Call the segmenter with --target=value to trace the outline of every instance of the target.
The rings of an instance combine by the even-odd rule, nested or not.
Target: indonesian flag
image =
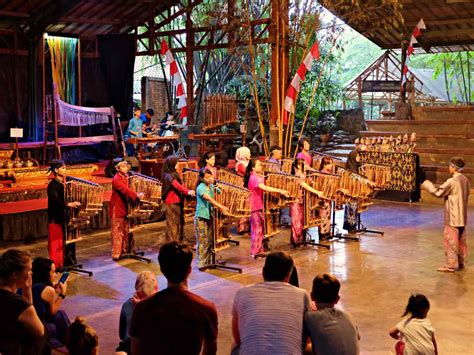
[[[166,65],[169,65],[170,75],[173,79],[174,86],[176,90],[176,96],[178,100],[178,108],[181,109],[181,115],[182,125],[187,125],[187,115],[186,94],[184,90],[184,86],[178,67],[177,63],[174,58],[172,53],[164,39],[161,44],[161,55],[163,55],[167,58],[165,59]]]
[[[288,115],[295,112],[295,105],[297,96],[300,90],[301,83],[305,78],[306,72],[311,69],[312,64],[315,59],[319,61],[320,55],[318,43],[316,40],[311,49],[302,62],[293,78],[287,91],[284,103],[284,111],[283,124],[288,126]]]
[[[421,30],[425,30],[426,26],[423,20],[424,19],[420,19],[413,31],[407,50],[407,56],[404,67],[403,66],[402,73],[403,71],[402,80],[402,84],[401,91],[404,91],[404,85],[408,79],[408,75],[409,71],[407,64],[410,56],[414,53],[414,44],[419,42],[415,39],[421,35]]]

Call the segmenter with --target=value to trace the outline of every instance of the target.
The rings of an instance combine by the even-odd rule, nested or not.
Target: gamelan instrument
[[[77,208],[73,208],[69,210],[69,216],[66,231],[66,243],[75,241],[80,239],[80,229],[89,224],[92,217],[99,214],[103,207],[104,188],[100,185],[90,181],[70,176],[66,176],[65,193],[65,200],[66,204],[73,202],[79,202],[81,205]]]
[[[162,186],[160,181],[158,179],[134,172],[129,172],[129,186],[135,193],[143,193],[143,197],[137,202],[130,203],[129,205],[128,218],[135,218],[146,219],[154,212],[161,208],[161,190]]]
[[[359,169],[359,173],[363,176],[374,183],[376,188],[380,189],[384,189],[389,187],[391,180],[391,167],[387,165],[363,164]]]
[[[167,137],[160,136],[140,137],[132,137],[127,139],[126,142],[130,144],[144,144],[159,143],[163,143],[173,141],[177,141],[179,138],[179,136],[175,135],[171,136],[165,136]]]

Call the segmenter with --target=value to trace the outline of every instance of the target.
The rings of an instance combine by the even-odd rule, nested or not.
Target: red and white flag
[[[421,35],[421,30],[425,30],[426,26],[423,20],[424,19],[420,19],[414,29],[407,49],[407,53],[406,60],[404,66],[402,70],[403,74],[402,79],[401,90],[403,93],[404,89],[404,85],[408,79],[408,75],[409,71],[407,63],[408,63],[409,59],[409,58],[414,52],[414,44],[419,42],[415,39]]]
[[[166,55],[166,65],[169,65],[170,75],[173,79],[174,86],[176,90],[176,96],[178,100],[178,108],[182,110],[180,114],[183,126],[187,125],[187,113],[186,94],[184,90],[184,86],[178,67],[177,63],[174,58],[172,53],[164,39],[161,44],[161,55]]]
[[[283,124],[288,126],[288,119],[289,113],[295,113],[295,109],[296,99],[301,87],[301,83],[305,78],[306,72],[311,69],[312,64],[315,59],[319,60],[320,56],[318,42],[316,41],[311,48],[310,52],[308,53],[299,67],[288,88],[285,99],[284,104],[284,111]]]

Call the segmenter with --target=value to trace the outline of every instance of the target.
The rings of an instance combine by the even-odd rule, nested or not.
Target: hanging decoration
[[[305,78],[306,72],[311,69],[312,64],[314,59],[319,60],[320,56],[318,42],[316,41],[311,48],[311,49],[302,62],[299,67],[288,88],[284,103],[284,111],[283,124],[288,126],[288,117],[290,113],[295,114],[295,105],[297,96],[300,90],[301,83]]]
[[[52,69],[52,77],[54,86],[58,95],[61,100],[72,105],[76,103],[76,62],[77,56],[76,52],[78,43],[78,38],[71,38],[48,36],[46,38],[50,52]]]
[[[166,55],[166,65],[169,65],[170,75],[173,79],[174,86],[176,91],[176,97],[178,100],[178,108],[181,109],[180,118],[181,116],[181,122],[183,126],[187,126],[187,109],[186,94],[184,90],[184,86],[179,72],[177,63],[174,58],[172,53],[164,39],[161,43],[161,55]]]
[[[425,30],[426,26],[423,20],[424,19],[420,19],[414,29],[407,49],[407,53],[405,63],[403,69],[402,81],[401,88],[401,92],[405,91],[404,86],[408,78],[409,71],[408,66],[409,57],[413,54],[414,50],[414,44],[419,42],[415,39],[421,35],[421,30]]]

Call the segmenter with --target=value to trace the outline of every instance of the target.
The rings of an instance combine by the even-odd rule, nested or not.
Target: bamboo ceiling
[[[400,0],[402,7],[402,16],[404,20],[404,26],[395,24],[384,28],[371,28],[371,21],[351,21],[351,11],[339,5],[348,1],[333,0],[325,2],[326,8],[357,31],[361,33],[384,49],[400,49],[402,40],[408,41],[415,25],[422,17],[428,29],[417,39],[419,43],[414,45],[417,49],[429,53],[474,50],[474,0]],[[375,12],[375,16],[387,16],[383,11]],[[365,1],[360,1],[362,8]]]

